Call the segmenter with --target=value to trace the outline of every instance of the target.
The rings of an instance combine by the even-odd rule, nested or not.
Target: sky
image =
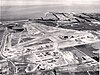
[[[39,5],[52,4],[62,4],[66,5],[79,4],[87,4],[94,5],[94,4],[96,5],[100,5],[100,0],[0,0],[0,5],[2,6],[15,5]]]

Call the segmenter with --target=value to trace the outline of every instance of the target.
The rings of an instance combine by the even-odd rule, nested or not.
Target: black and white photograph
[[[0,75],[99,75],[100,68],[100,64],[99,60],[100,56],[100,0],[0,0]]]

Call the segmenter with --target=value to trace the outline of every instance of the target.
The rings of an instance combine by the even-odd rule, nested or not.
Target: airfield
[[[1,33],[1,39],[0,62],[0,74],[3,75],[66,75],[64,74],[71,75],[99,75],[99,56],[100,46],[99,48],[100,42],[100,14],[96,14],[78,13],[63,13],[50,12],[46,13],[45,17],[41,17],[40,19],[32,19],[17,21],[5,21],[1,22],[1,28],[3,35]]]

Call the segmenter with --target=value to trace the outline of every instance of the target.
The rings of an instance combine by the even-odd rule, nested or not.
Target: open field
[[[0,46],[1,44],[2,39],[4,31],[5,30],[0,30]]]

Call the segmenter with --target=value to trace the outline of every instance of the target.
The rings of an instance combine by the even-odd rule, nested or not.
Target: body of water
[[[99,13],[100,12],[100,8],[99,5],[87,5],[83,4],[85,5],[69,5],[71,6],[65,5],[35,5],[31,6],[33,5],[29,6],[1,6],[0,15],[0,19],[1,21],[12,20],[18,20],[32,18],[39,18],[44,15],[45,12],[50,12],[48,11],[53,12],[82,12],[95,13]]]

